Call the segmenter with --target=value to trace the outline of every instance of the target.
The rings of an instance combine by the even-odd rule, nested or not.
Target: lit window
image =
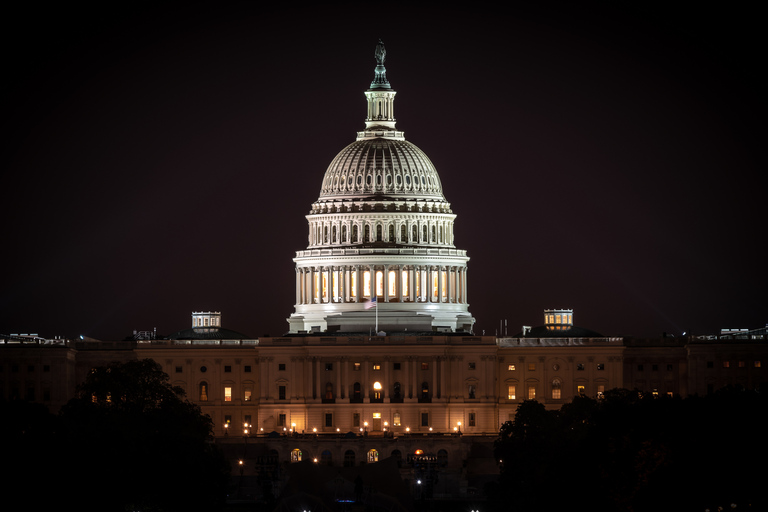
[[[373,364],[373,370],[377,371],[380,370],[381,370],[381,365],[379,364]]]
[[[396,296],[397,274],[395,271],[390,271],[388,274],[388,283],[389,295],[392,296]]]
[[[471,411],[468,415],[468,426],[473,427],[477,426],[476,425],[476,413],[472,412]]]
[[[372,449],[367,452],[367,462],[369,463],[373,463],[378,462],[378,451],[374,449]]]
[[[207,389],[208,387],[206,382],[201,382],[199,385],[199,401],[207,401],[208,397],[207,393]]]
[[[561,399],[561,382],[559,379],[555,379],[552,383],[552,399],[558,400]]]
[[[509,385],[508,388],[508,399],[511,400],[515,400],[516,398],[516,386],[514,385]]]
[[[353,363],[353,369],[354,371],[358,371],[361,370],[361,363],[357,362],[355,363]]]
[[[754,367],[756,368],[760,368],[761,366],[761,361],[757,360],[758,361],[754,361]]]
[[[515,366],[514,364],[510,364],[509,366],[508,364],[508,371],[515,371]]]
[[[426,362],[422,362],[421,365],[421,369],[424,370],[428,370],[429,368],[429,363]]]
[[[397,412],[393,414],[393,425],[396,426],[401,426],[401,414],[398,412]]]
[[[745,361],[739,361],[738,363],[738,367],[740,368],[744,368],[746,366]]]
[[[536,397],[536,390],[535,386],[532,385],[528,387],[528,399],[530,400],[534,400]]]
[[[578,385],[577,388],[577,392],[579,395],[583,395],[585,392],[585,386],[583,385]]]
[[[605,386],[603,385],[598,385],[597,388],[597,397],[600,398],[604,398],[605,388]]]
[[[729,368],[730,366],[729,361],[723,361],[723,368]]]
[[[252,393],[250,389],[249,391],[248,389],[244,391],[244,401],[246,401],[246,402],[251,400]]]
[[[228,386],[227,385],[224,389],[224,401],[228,402],[232,400],[232,388]]]
[[[528,366],[528,371],[535,371],[536,369],[536,364],[534,363],[529,363]]]
[[[302,459],[302,454],[301,450],[297,449],[293,449],[291,453],[291,462],[293,463],[300,462]]]

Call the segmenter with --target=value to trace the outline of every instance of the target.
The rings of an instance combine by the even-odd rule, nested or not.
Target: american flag
[[[377,297],[375,296],[373,296],[370,301],[368,301],[365,305],[365,309],[369,309],[377,306]]]

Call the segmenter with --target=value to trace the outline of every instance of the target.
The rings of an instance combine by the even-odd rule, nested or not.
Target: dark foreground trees
[[[762,485],[768,446],[765,435],[766,397],[761,392],[730,388],[707,397],[675,398],[645,396],[629,390],[612,390],[601,401],[579,396],[558,411],[548,411],[534,400],[520,404],[514,421],[503,424],[496,446],[497,459],[503,461],[499,485],[491,487],[492,501],[498,510],[519,510],[529,512],[559,510],[588,510],[596,512],[663,510],[696,511],[729,509],[734,502],[738,510],[757,510],[766,506]]]
[[[19,455],[25,457],[30,451],[40,458],[24,462],[24,467],[39,470],[28,473],[24,488],[29,494],[23,498],[28,504],[53,503],[59,508],[108,511],[134,511],[217,510],[224,502],[229,471],[228,464],[210,441],[212,422],[196,405],[185,400],[181,389],[172,387],[168,382],[168,377],[154,361],[144,360],[117,364],[95,369],[80,388],[79,396],[68,403],[46,431],[33,438],[27,436]],[[37,443],[43,440],[48,448],[46,453],[30,445],[30,439]]]

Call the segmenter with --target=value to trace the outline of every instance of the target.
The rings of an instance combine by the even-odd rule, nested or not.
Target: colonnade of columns
[[[306,356],[292,357],[286,399],[293,400],[302,398],[344,400],[355,399],[355,384],[359,384],[361,401],[367,403],[378,391],[380,400],[388,402],[394,397],[406,401],[415,400],[422,397],[422,392],[426,391],[429,399],[449,398],[452,394],[461,395],[461,373],[452,368],[454,358],[440,355],[422,356],[406,356],[398,360],[389,355],[380,358],[362,357],[356,360],[348,356],[339,355],[334,357]],[[278,398],[269,367],[273,361],[271,357],[260,360],[265,367],[262,374],[261,401],[269,401]],[[376,382],[382,384],[380,389],[372,388]],[[398,369],[394,370],[394,364],[399,364]],[[453,393],[449,387],[457,387]],[[331,364],[330,370],[325,366]]]
[[[380,302],[406,302],[467,303],[467,268],[461,265],[342,265],[340,266],[313,266],[296,268],[296,304],[349,303],[363,302],[375,295]]]
[[[309,236],[309,247],[363,243],[384,242],[407,244],[426,244],[449,245],[453,244],[453,220],[434,220],[426,221],[422,220],[404,221],[343,221],[322,220],[318,221],[310,221]]]

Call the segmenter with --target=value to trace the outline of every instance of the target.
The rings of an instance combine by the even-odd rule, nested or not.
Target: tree
[[[147,359],[111,365],[94,369],[79,388],[79,396],[73,399],[62,409],[61,416],[69,457],[73,464],[68,480],[75,492],[75,499],[80,509],[163,511],[202,509],[214,510],[224,502],[229,469],[225,459],[211,442],[212,420],[195,405],[184,398],[183,390],[170,385],[168,376],[155,361]]]

